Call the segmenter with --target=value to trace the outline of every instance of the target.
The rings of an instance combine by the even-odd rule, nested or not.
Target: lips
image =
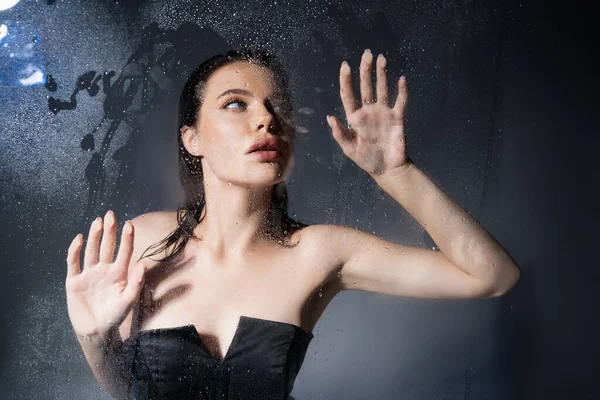
[[[248,154],[258,151],[266,151],[268,150],[280,152],[282,151],[282,145],[280,140],[274,137],[264,137],[258,139],[252,144],[247,153]]]

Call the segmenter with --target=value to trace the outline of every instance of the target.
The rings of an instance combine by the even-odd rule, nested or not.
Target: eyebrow
[[[231,89],[227,90],[219,95],[216,100],[220,99],[220,98],[230,94],[247,95],[245,96],[254,97],[253,93],[247,90],[234,88],[235,89]],[[284,97],[279,92],[275,92],[271,97],[274,99],[280,100]]]
[[[241,95],[252,96],[252,94],[250,91],[243,89],[229,89],[222,93],[217,97],[217,100],[229,94],[237,94]]]

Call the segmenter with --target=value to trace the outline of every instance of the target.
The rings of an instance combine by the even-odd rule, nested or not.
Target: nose
[[[275,111],[271,109],[266,105],[263,104],[259,109],[257,118],[256,123],[257,130],[262,131],[260,130],[265,130],[268,132],[273,132],[276,124]]]
[[[265,126],[268,127],[267,130],[268,132],[272,132],[274,128],[274,125],[272,124],[264,125],[266,124],[259,124],[257,128],[258,130],[262,130],[265,129]]]

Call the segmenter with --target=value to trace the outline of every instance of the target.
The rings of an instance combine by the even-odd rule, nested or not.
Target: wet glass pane
[[[598,276],[587,253],[574,248],[593,236],[576,225],[593,226],[590,199],[571,205],[596,180],[581,171],[592,171],[592,113],[597,85],[586,28],[591,10],[496,1],[398,1],[344,2],[320,1],[134,1],[122,2],[0,1],[0,259],[3,281],[0,397],[18,399],[199,398],[262,399],[441,399],[592,398],[598,389],[591,367],[597,352],[598,323],[589,321],[599,309],[588,285]]]

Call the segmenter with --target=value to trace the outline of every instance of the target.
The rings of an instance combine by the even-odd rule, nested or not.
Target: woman
[[[440,251],[405,247],[357,230],[331,225],[305,225],[288,218],[284,180],[292,167],[294,128],[286,76],[277,60],[260,52],[233,52],[207,60],[192,73],[184,88],[179,105],[180,170],[186,203],[180,212],[153,212],[138,216],[124,225],[116,260],[116,219],[112,212],[92,223],[84,256],[84,270],[80,272],[79,257],[83,242],[81,234],[74,239],[69,249],[66,285],[69,315],[83,351],[98,381],[115,398],[231,398],[288,399],[317,321],[332,298],[343,289],[363,290],[392,295],[431,298],[475,298],[498,296],[509,290],[519,279],[519,269],[501,245],[411,162],[406,153],[403,119],[408,90],[403,76],[398,82],[398,95],[392,108],[388,104],[386,60],[381,54],[376,61],[376,89],[372,87],[373,56],[368,49],[360,61],[360,106],[353,92],[350,69],[345,61],[340,68],[340,92],[348,123],[347,129],[336,117],[326,117],[333,135],[345,155],[370,174],[380,187],[412,214],[439,246]]]

